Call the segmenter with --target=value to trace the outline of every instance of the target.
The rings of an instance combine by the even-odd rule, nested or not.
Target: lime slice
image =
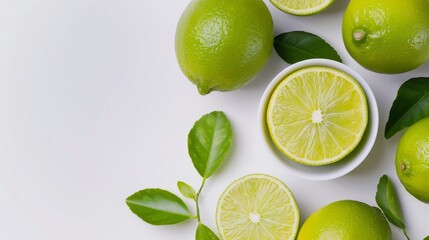
[[[315,166],[325,165],[339,161],[352,151],[358,145],[365,131],[368,121],[368,108],[365,93],[356,80],[342,71],[327,67],[314,66],[298,70],[285,77],[275,89],[270,98],[267,109],[267,124],[270,135],[277,148],[290,159],[303,164]]]
[[[297,236],[299,221],[299,210],[293,195],[286,185],[279,180],[271,176],[260,174],[251,174],[237,180],[232,183],[224,192],[221,196],[217,205],[216,218],[217,227],[222,240],[269,240],[293,240]]]
[[[330,6],[334,1],[335,0],[270,0],[274,6],[275,6],[279,9],[287,13],[294,15],[299,15],[303,16],[315,14],[320,12],[324,10]]]

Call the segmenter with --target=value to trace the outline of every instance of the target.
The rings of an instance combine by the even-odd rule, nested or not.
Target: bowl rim
[[[379,122],[379,113],[376,99],[370,87],[363,77],[347,65],[336,61],[325,59],[311,59],[298,62],[287,67],[277,74],[265,89],[259,104],[258,115],[258,124],[263,138],[272,156],[283,162],[284,169],[288,172],[298,177],[309,180],[318,181],[323,181],[338,178],[349,173],[361,164],[369,154],[373,147],[377,137]],[[330,67],[344,72],[350,75],[360,84],[366,95],[368,110],[368,123],[364,135],[356,148],[343,159],[335,163],[322,166],[309,166],[292,161],[282,154],[274,145],[268,132],[265,116],[267,105],[272,93],[279,83],[288,75],[300,69],[313,66]]]

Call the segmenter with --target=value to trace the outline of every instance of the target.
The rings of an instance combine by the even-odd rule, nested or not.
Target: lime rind
[[[273,5],[282,11],[292,15],[300,16],[304,16],[313,15],[321,12],[327,9],[334,1],[335,0],[310,0],[312,1],[307,0],[303,1],[297,0],[270,0]]]
[[[354,200],[341,200],[339,201],[333,202],[313,212],[305,221],[301,227],[297,240],[329,239],[330,240],[344,239],[381,240],[392,240],[392,233],[389,224],[380,209],[369,205],[365,203]]]
[[[277,191],[275,195],[270,197],[273,199],[279,199],[281,194],[279,193],[283,193],[287,199],[287,206],[289,206],[291,211],[288,216],[292,216],[293,223],[282,223],[289,229],[287,238],[283,235],[279,236],[275,235],[270,239],[277,240],[292,240],[296,238],[298,232],[300,217],[298,205],[290,189],[280,180],[272,176],[264,174],[250,174],[232,182],[221,195],[218,202],[216,212],[216,224],[221,239],[226,240],[234,240],[249,239],[260,240],[267,239],[266,235],[262,235],[265,237],[261,237],[248,233],[251,238],[246,237],[244,238],[237,238],[237,235],[231,238],[224,232],[226,227],[230,228],[233,227],[231,223],[227,223],[223,224],[222,218],[223,208],[227,197],[231,197],[231,192],[236,191],[236,188],[241,187],[246,184],[252,184],[251,181],[266,181],[270,184],[273,184],[280,192]],[[246,224],[239,229],[234,229],[239,236],[241,233],[245,234],[246,225],[252,224],[251,230],[256,226],[254,225],[251,218],[245,219],[241,218],[236,215],[236,218],[232,221],[236,224],[240,222]],[[258,191],[267,191],[272,190],[273,186],[272,185],[267,189],[265,184],[264,189],[251,188],[254,193]],[[252,214],[251,210],[243,208],[241,210],[241,214],[250,215]],[[280,215],[281,211],[271,211],[270,214]],[[255,203],[247,201],[248,202],[240,204],[240,206],[244,206]],[[265,234],[273,234],[273,231],[278,231],[278,229],[272,229]],[[276,215],[268,220],[273,222],[277,220]],[[264,194],[261,196],[265,200],[269,197],[269,194]],[[265,201],[267,206],[272,206],[273,204],[271,201]],[[245,200],[250,200],[248,196],[243,196]],[[283,202],[282,207],[286,206]],[[262,217],[267,215],[262,214]]]
[[[331,164],[339,161],[345,157],[357,147],[361,140],[365,132],[368,122],[368,107],[365,92],[357,81],[349,75],[339,70],[330,67],[314,66],[297,70],[284,78],[275,88],[270,98],[267,109],[266,118],[269,134],[274,144],[280,152],[290,159],[298,163],[313,166],[321,166]],[[320,143],[318,145],[322,150],[325,157],[317,159],[310,159],[291,152],[283,141],[277,137],[273,121],[273,110],[276,104],[274,99],[278,96],[284,87],[291,81],[295,80],[305,74],[312,72],[326,72],[334,75],[337,80],[340,79],[344,80],[353,86],[353,90],[357,95],[360,101],[361,110],[360,115],[361,122],[360,127],[357,131],[353,132],[355,136],[354,140],[349,144],[339,153],[331,157],[326,157],[327,152],[323,145],[329,143],[328,141],[323,141],[319,139]],[[301,148],[305,155],[311,150],[312,141],[306,148]],[[333,140],[332,146],[336,145],[340,146],[340,141],[336,139],[331,135],[330,136]],[[314,117],[302,110],[303,117],[309,118]],[[348,138],[344,141],[349,141],[354,139]],[[312,121],[310,120],[304,119],[301,121]],[[298,141],[300,136],[294,138]],[[349,129],[341,129],[343,132]],[[303,78],[299,80],[305,81]]]
[[[427,176],[429,175],[429,134],[427,130],[429,129],[429,117],[426,117],[409,127],[400,140],[397,147],[395,164],[396,168],[396,173],[401,183],[410,194],[419,200],[425,203],[429,203],[429,192]]]

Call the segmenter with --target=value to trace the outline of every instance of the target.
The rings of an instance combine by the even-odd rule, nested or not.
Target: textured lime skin
[[[425,118],[411,126],[402,137],[399,143],[397,151],[395,164],[397,174],[401,182],[408,192],[418,199],[425,203],[429,203],[429,118]]]
[[[392,235],[390,227],[382,212],[378,208],[372,207],[364,203],[352,200],[345,200],[341,201],[338,201],[325,206],[313,213],[304,223],[300,231],[297,240],[361,240],[365,239],[388,240],[392,240]]]
[[[184,11],[179,21],[176,32],[176,55],[181,69],[191,82],[197,85],[199,93],[204,95],[214,90],[219,91],[231,91],[241,87],[252,79],[263,67],[267,61],[272,50],[274,34],[272,17],[265,3],[261,0],[193,0]]]
[[[344,15],[342,29],[343,40],[347,50],[354,59],[364,67],[370,70],[381,73],[400,73],[409,71],[418,67],[429,59],[429,1],[425,0],[352,0],[349,4]]]

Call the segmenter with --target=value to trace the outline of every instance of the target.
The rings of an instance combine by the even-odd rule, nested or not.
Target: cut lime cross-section
[[[279,9],[287,13],[294,15],[300,15],[302,16],[315,14],[320,12],[324,10],[330,6],[334,1],[335,0],[270,0],[273,4],[275,6]]]
[[[347,74],[334,68],[315,66],[298,70],[285,77],[275,89],[270,98],[267,109],[266,117],[268,129],[273,142],[280,151],[290,159],[303,164],[317,166],[333,163],[342,159],[354,149],[361,140],[368,122],[368,108],[365,93],[356,80]]]
[[[283,182],[271,176],[260,174],[251,174],[237,180],[232,183],[224,192],[221,196],[217,205],[216,218],[217,227],[222,240],[293,240],[297,236],[299,221],[299,210],[292,192],[288,188]]]

